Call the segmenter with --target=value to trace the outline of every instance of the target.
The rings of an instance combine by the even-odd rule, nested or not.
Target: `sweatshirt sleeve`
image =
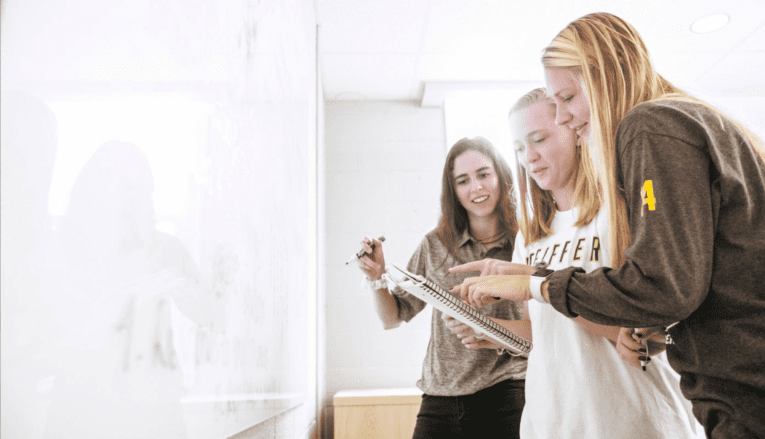
[[[626,263],[618,269],[600,268],[588,274],[572,268],[555,272],[548,284],[551,302],[557,310],[571,317],[578,315],[597,323],[627,327],[641,327],[665,325],[684,319],[700,306],[709,291],[713,265],[714,217],[711,199],[710,159],[704,138],[689,117],[675,109],[645,105],[634,108],[621,122],[617,135],[617,172],[627,207],[632,243],[625,251]]]

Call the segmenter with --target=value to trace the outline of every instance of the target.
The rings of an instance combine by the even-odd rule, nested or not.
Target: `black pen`
[[[346,265],[350,264],[352,262],[356,259],[359,259],[365,255],[371,256],[372,255],[368,253],[362,248],[359,252],[355,253],[346,263]],[[377,239],[381,242],[385,242],[385,236],[381,236]],[[369,245],[372,248],[373,252],[376,246],[372,241]]]
[[[646,371],[646,367],[648,363],[649,359],[648,348],[648,339],[643,339],[640,343],[644,348],[645,352],[644,357],[645,359],[640,361],[641,366],[643,371]],[[643,336],[637,332],[639,328],[635,328],[633,332],[638,333],[638,335],[642,337]]]

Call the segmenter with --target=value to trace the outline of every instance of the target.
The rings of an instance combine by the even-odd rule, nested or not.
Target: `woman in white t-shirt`
[[[663,354],[647,356],[643,348],[630,337],[632,330],[592,323],[580,317],[570,319],[557,312],[548,304],[528,300],[525,311],[535,346],[529,356],[526,383],[526,402],[521,423],[521,438],[603,438],[628,437],[659,438],[694,438],[697,425],[690,412],[690,405],[680,394],[678,376],[671,370]],[[540,87],[521,98],[510,112],[510,124],[517,158],[520,195],[519,212],[520,231],[517,235],[513,261],[526,263],[529,274],[536,270],[533,266],[544,262],[551,269],[578,266],[588,272],[610,264],[607,241],[607,217],[597,201],[595,180],[573,129],[555,124],[555,104]],[[479,261],[452,269],[458,271],[481,269],[484,274],[502,274],[502,262],[483,263]],[[641,361],[650,361],[645,370],[639,367]]]

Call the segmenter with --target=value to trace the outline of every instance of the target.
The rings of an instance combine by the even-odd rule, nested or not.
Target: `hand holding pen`
[[[641,340],[635,338],[635,328],[620,328],[619,334],[617,339],[616,346],[618,352],[623,360],[632,366],[637,367],[645,368],[651,360],[648,354],[648,350]]]
[[[366,236],[361,243],[362,248],[349,259],[346,265],[356,260],[359,267],[366,275],[371,280],[379,279],[385,272],[385,261],[381,243],[385,241],[384,235],[377,239],[372,239]]]
[[[666,335],[664,327],[652,327],[648,328],[634,328],[632,336],[633,340],[639,343],[643,347],[645,354],[641,360],[641,366],[645,371],[647,365],[650,361],[650,355],[654,355],[658,354],[666,349],[665,338],[666,340]]]

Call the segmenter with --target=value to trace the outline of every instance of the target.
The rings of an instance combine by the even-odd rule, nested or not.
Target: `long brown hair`
[[[469,226],[469,220],[467,212],[458,199],[454,185],[454,165],[456,158],[468,151],[476,151],[488,157],[492,162],[498,178],[499,188],[499,200],[495,209],[498,221],[498,231],[503,232],[512,241],[518,230],[512,192],[513,192],[512,173],[509,166],[492,143],[482,137],[464,138],[454,144],[447,155],[442,174],[441,213],[437,228],[438,236],[447,248],[450,254],[457,260],[456,253],[457,240]]]
[[[646,47],[637,31],[629,24],[620,18],[607,13],[593,13],[575,20],[560,32],[543,52],[542,61],[544,67],[560,67],[571,68],[590,104],[590,140],[593,163],[598,173],[598,181],[603,202],[609,213],[609,246],[612,263],[616,269],[625,262],[624,250],[631,244],[631,236],[628,223],[625,202],[619,192],[616,175],[615,139],[618,125],[628,112],[640,103],[668,99],[687,101],[703,105],[729,120],[745,135],[756,152],[765,160],[765,146],[759,138],[741,124],[729,118],[710,105],[691,96],[668,81],[654,70]]]
[[[518,203],[520,214],[519,228],[527,245],[553,234],[551,226],[556,210],[556,206],[551,191],[541,189],[521,164],[520,158],[516,151],[516,171],[520,195]],[[578,150],[575,174],[575,182],[573,198],[574,204],[579,209],[576,227],[582,227],[590,223],[598,213],[600,208],[600,203],[597,193],[597,185],[595,173],[591,166],[591,162],[588,151],[577,146]],[[509,111],[508,118],[517,113],[539,102],[549,101],[551,106],[555,105],[553,100],[549,98],[543,88],[537,88],[527,93],[518,100]],[[532,210],[533,216],[529,216],[528,207]]]

